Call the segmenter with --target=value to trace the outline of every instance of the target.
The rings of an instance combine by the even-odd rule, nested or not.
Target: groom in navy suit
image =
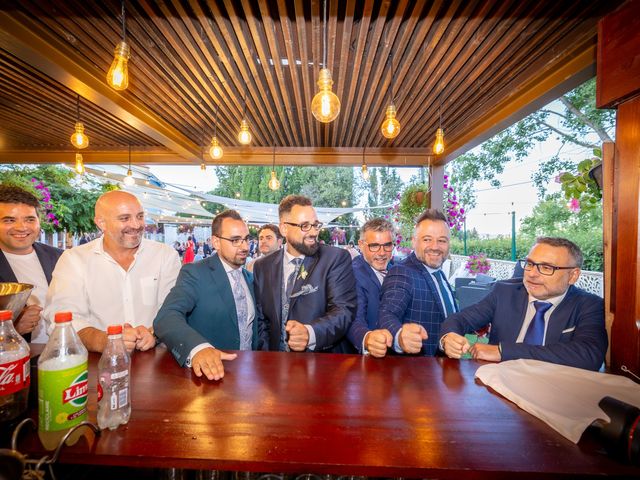
[[[453,293],[441,268],[449,253],[450,230],[447,220],[443,213],[434,209],[428,209],[417,220],[412,240],[414,251],[404,262],[391,268],[385,278],[382,289],[378,327],[389,330],[394,339],[393,348],[398,353],[419,354],[433,356],[437,350],[441,324],[447,316],[457,311]]]
[[[355,281],[349,253],[343,249],[318,244],[318,233],[322,226],[309,198],[298,195],[289,195],[282,200],[279,206],[280,231],[287,241],[285,248],[256,260],[254,269],[259,342],[259,349],[286,351],[307,351],[345,353],[352,351],[346,335],[356,311]]]
[[[605,328],[603,299],[573,286],[579,278],[583,257],[579,247],[567,239],[548,237],[539,237],[526,258],[520,261],[525,277],[497,283],[490,294],[481,301],[448,318],[442,326],[441,346],[448,356],[456,358],[469,351],[475,359],[494,361],[517,359],[533,359],[597,371],[603,363],[608,345],[607,334]],[[488,345],[475,344],[472,348],[463,335],[486,326],[491,325]]]
[[[358,352],[380,358],[386,356],[387,348],[392,346],[393,337],[387,329],[377,329],[380,299],[381,286],[387,272],[392,256],[394,245],[394,228],[390,222],[381,218],[375,218],[366,222],[361,228],[359,244],[361,255],[357,255],[352,262],[356,282],[358,306],[355,319],[352,323],[348,332],[348,337]]]

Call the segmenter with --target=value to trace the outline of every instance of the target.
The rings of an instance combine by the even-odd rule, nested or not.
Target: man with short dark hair
[[[286,239],[286,247],[279,251],[256,260],[254,268],[259,327],[260,349],[287,351],[311,351],[345,353],[352,350],[346,336],[350,324],[355,314],[356,302],[355,282],[349,254],[341,248],[322,246],[318,243],[318,235],[323,223],[319,222],[310,198],[298,195],[289,195],[282,200],[279,207],[280,230]]]
[[[271,224],[265,224],[258,230],[258,253],[259,255],[256,259],[279,250],[282,246],[283,238],[277,225]],[[253,272],[254,262],[250,262],[246,267],[250,272]]]
[[[39,200],[32,194],[16,186],[0,185],[0,281],[25,283],[35,285],[26,305],[15,321],[15,328],[26,340],[35,343],[46,343],[48,337],[45,323],[41,318],[48,286],[51,281],[52,272],[58,259],[62,253],[62,250],[37,242],[40,232],[39,209]]]
[[[608,344],[604,320],[604,305],[603,300],[574,286],[580,276],[583,257],[579,247],[565,238],[539,237],[526,258],[520,262],[524,270],[524,277],[496,283],[492,291],[481,301],[448,318],[442,326],[441,347],[447,355],[453,358],[460,358],[462,354],[469,352],[476,360],[500,361],[523,358],[539,360],[597,371],[603,363]],[[476,343],[472,347],[463,335],[490,325],[489,345]]]
[[[417,220],[412,239],[414,251],[404,262],[391,268],[382,285],[382,289],[378,327],[388,329],[394,337],[394,350],[398,353],[418,354],[432,356],[437,352],[440,326],[446,317],[458,310],[452,290],[441,268],[449,253],[450,230],[447,220],[443,213],[434,209],[427,209]]]
[[[212,243],[217,253],[199,262],[183,265],[176,282],[154,320],[155,333],[168,347],[180,365],[190,367],[198,377],[204,375],[211,380],[218,380],[225,375],[222,361],[233,360],[237,356],[218,349],[247,350],[255,349],[257,344],[257,324],[254,320],[256,315],[252,275],[243,268],[248,254],[249,233],[247,225],[236,210],[227,210],[214,217],[212,224]]]
[[[355,318],[350,327],[348,337],[358,352],[380,358],[386,356],[387,348],[392,346],[393,337],[388,329],[377,329],[379,310],[381,286],[386,275],[392,257],[394,245],[394,228],[390,222],[381,218],[375,218],[366,222],[361,228],[359,244],[361,255],[356,256],[352,261],[356,283],[358,304]]]

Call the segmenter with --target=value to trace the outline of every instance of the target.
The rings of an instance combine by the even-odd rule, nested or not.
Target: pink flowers
[[[51,194],[49,190],[43,182],[33,177],[30,181],[34,184],[34,188],[39,192],[41,199],[42,204],[45,210],[45,214],[44,218],[45,222],[54,226],[55,227],[60,227],[59,220],[53,212],[53,205],[51,202]]]
[[[464,224],[465,218],[465,210],[460,205],[453,188],[449,183],[449,179],[448,175],[444,175],[444,212],[448,219],[450,228],[460,230]]]
[[[567,208],[573,213],[579,213],[581,209],[579,200],[576,198],[572,198],[567,204]]]
[[[479,274],[477,273],[485,274],[491,269],[490,264],[487,257],[485,253],[479,253],[470,255],[466,264],[465,263],[465,268],[469,273],[474,274]]]

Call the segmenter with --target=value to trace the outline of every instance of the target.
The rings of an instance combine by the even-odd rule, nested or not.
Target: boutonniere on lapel
[[[308,273],[305,269],[304,265],[301,265],[299,272],[298,278],[304,280],[305,280],[308,274]]]
[[[306,284],[301,287],[300,291],[291,294],[290,298],[294,298],[300,296],[304,296],[315,292],[318,290],[318,286],[313,286],[309,284]]]

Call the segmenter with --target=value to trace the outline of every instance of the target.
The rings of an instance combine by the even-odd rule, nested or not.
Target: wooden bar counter
[[[134,353],[132,368],[132,412],[129,424],[113,431],[104,431],[91,447],[84,441],[65,449],[60,459],[62,463],[287,473],[307,473],[388,477],[453,478],[578,477],[607,474],[627,478],[640,476],[640,470],[617,463],[606,455],[589,435],[576,446],[541,422],[474,380],[474,373],[481,363],[446,359],[389,357],[382,360],[354,355],[311,354],[264,352],[238,352],[238,359],[226,363],[226,376],[219,382],[198,379],[189,369],[180,368],[163,346],[150,351]],[[98,355],[90,354],[89,420],[96,422],[96,383]],[[22,433],[19,449],[33,458],[43,451],[35,433]]]

